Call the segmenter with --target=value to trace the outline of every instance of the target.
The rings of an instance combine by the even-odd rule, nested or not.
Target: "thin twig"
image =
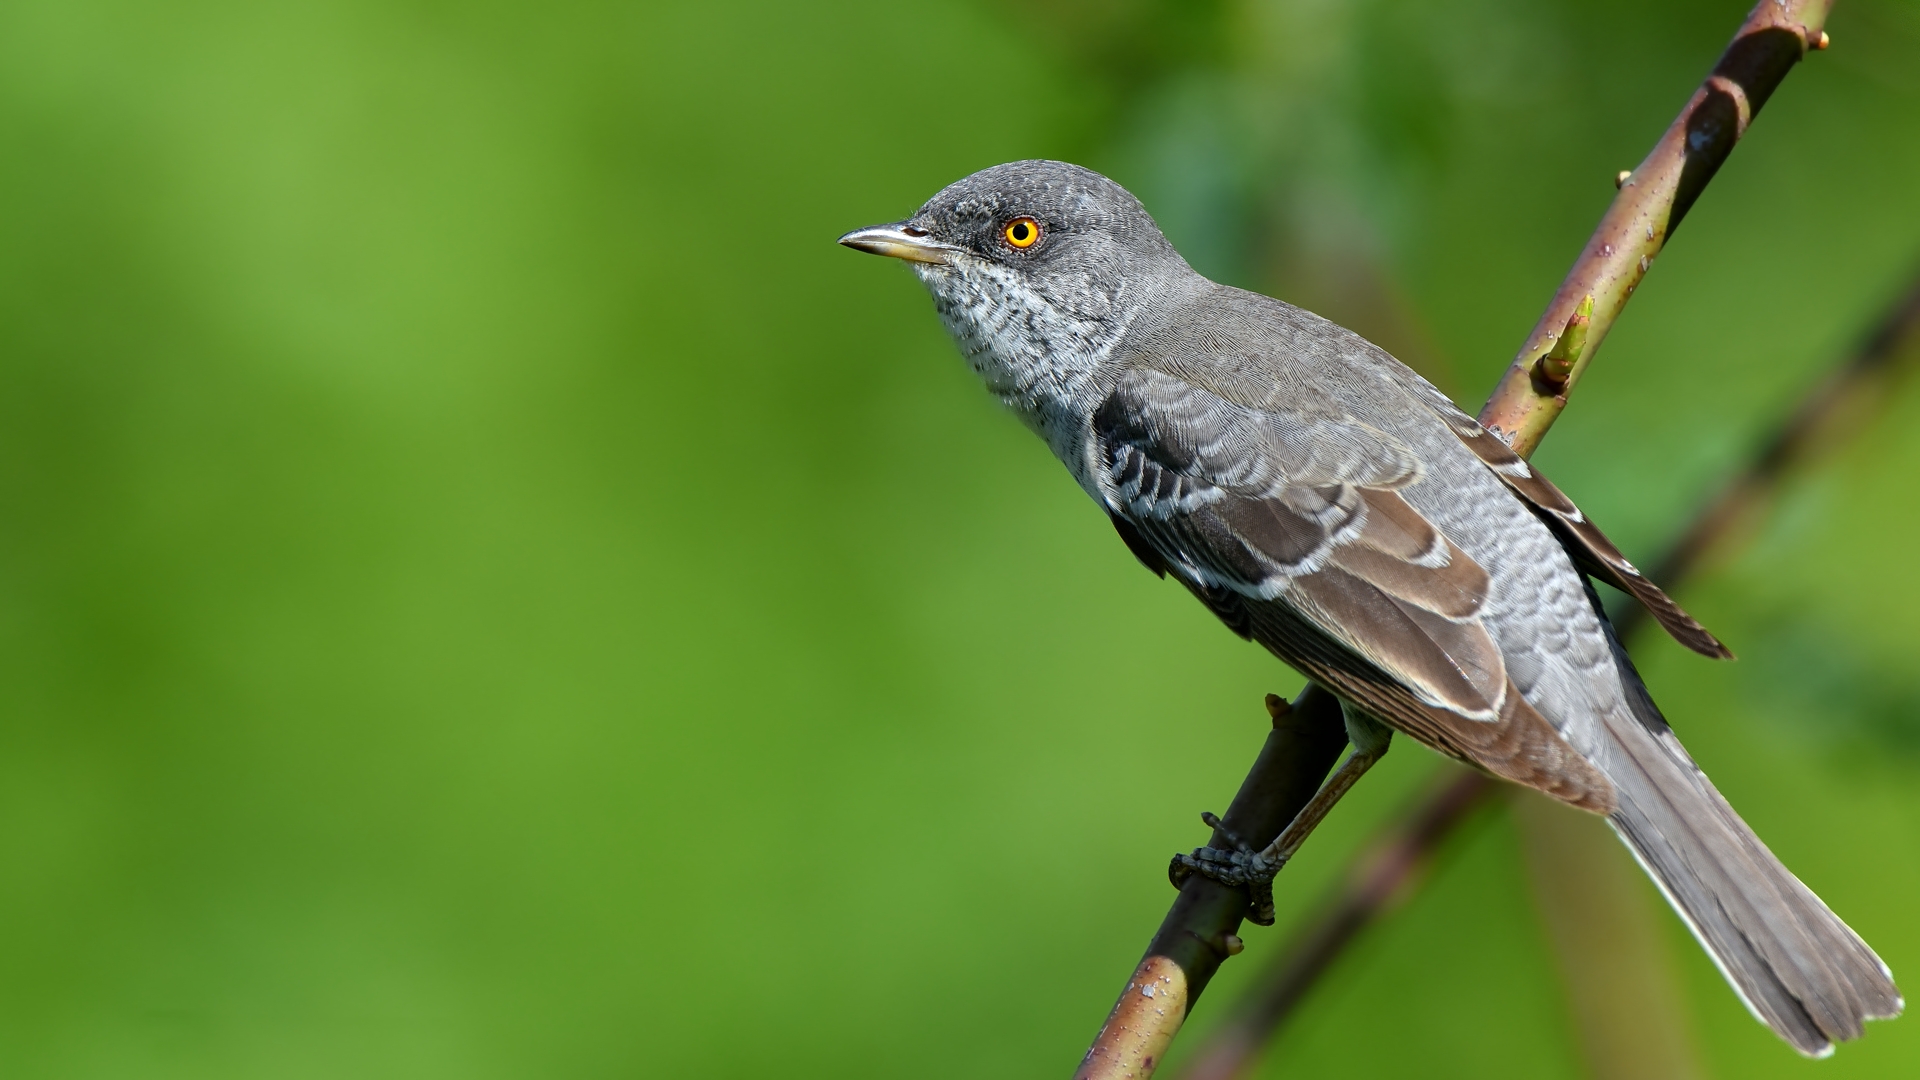
[[[1482,423],[1508,441],[1522,456],[1530,455],[1565,405],[1567,396],[1659,249],[1794,62],[1825,40],[1820,30],[1833,0],[1760,0],[1705,83],[1640,167],[1627,180],[1521,353],[1481,414]],[[1076,1080],[1150,1077],[1208,981],[1226,957],[1238,951],[1237,928],[1246,903],[1244,894],[1192,874],[1075,1074]],[[1338,712],[1329,695],[1310,685],[1296,708],[1318,724],[1294,741],[1302,752],[1278,753],[1272,737],[1240,790],[1302,792],[1301,801],[1272,823],[1227,817],[1229,828],[1257,842],[1278,834],[1332,766],[1340,745],[1318,753],[1339,735]],[[1585,332],[1583,342],[1571,335],[1537,381],[1535,367],[1552,352],[1565,331]],[[1282,805],[1268,798],[1268,810]]]
[[[1367,844],[1353,860],[1342,882],[1301,919],[1234,1014],[1210,1035],[1183,1076],[1187,1080],[1227,1080],[1244,1075],[1304,997],[1305,992],[1367,925],[1411,896],[1432,853],[1467,817],[1472,804],[1494,789],[1494,782],[1477,773],[1464,773],[1418,802]],[[1822,433],[1853,434],[1866,430],[1861,406],[1886,402],[1888,386],[1920,366],[1920,273],[1857,346],[1760,443],[1750,463],[1725,484],[1661,558],[1655,580],[1676,587],[1739,533],[1739,523],[1751,520],[1774,500],[1785,477],[1805,467],[1831,445]],[[1624,641],[1643,623],[1643,609],[1629,604],[1613,619]]]

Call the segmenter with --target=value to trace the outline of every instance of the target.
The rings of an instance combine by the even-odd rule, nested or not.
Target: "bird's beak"
[[[948,252],[952,250],[950,246],[934,240],[923,231],[902,222],[854,230],[840,237],[837,243],[860,251],[914,262],[940,265],[949,264]]]

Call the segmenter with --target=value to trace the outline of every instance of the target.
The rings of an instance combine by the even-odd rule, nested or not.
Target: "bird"
[[[1886,964],[1761,842],[1698,767],[1656,705],[1600,606],[1596,579],[1633,596],[1680,643],[1709,657],[1731,658],[1729,649],[1643,576],[1558,487],[1434,386],[1364,337],[1282,300],[1216,283],[1190,268],[1136,197],[1106,176],[1067,162],[1026,160],[984,169],[943,188],[907,220],[850,231],[839,244],[904,261],[928,290],[941,322],[984,385],[1050,448],[1144,566],[1185,586],[1224,623],[1339,698],[1353,751],[1286,833],[1263,851],[1201,849],[1175,868],[1262,888],[1304,832],[1382,752],[1395,731],[1489,774],[1606,818],[1756,1017],[1802,1054],[1819,1058],[1905,1005]]]

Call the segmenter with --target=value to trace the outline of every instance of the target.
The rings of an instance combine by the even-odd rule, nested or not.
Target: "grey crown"
[[[948,186],[905,222],[848,236],[846,242],[908,259],[968,362],[1002,400],[1042,436],[1148,569],[1178,579],[1230,627],[1337,694],[1345,704],[1450,756],[1608,818],[1760,1020],[1809,1056],[1861,1034],[1862,1020],[1897,1015],[1903,1004],[1884,963],[1768,851],[1707,780],[1662,718],[1600,609],[1589,576],[1631,592],[1682,643],[1711,657],[1731,654],[1629,563],[1563,494],[1415,373],[1363,338],[1288,303],[1211,282],[1188,267],[1134,196],[1103,176],[1067,163],[1029,160],[988,169]],[[1024,249],[1007,242],[1004,229],[1017,216],[1037,221],[1040,239]]]

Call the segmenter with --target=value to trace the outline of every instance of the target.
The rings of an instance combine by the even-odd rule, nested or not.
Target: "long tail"
[[[1816,1058],[1831,1054],[1834,1041],[1860,1037],[1864,1020],[1897,1016],[1905,1005],[1887,967],[1875,953],[1767,849],[1701,772],[1662,719],[1628,663],[1625,682],[1637,716],[1608,723],[1617,751],[1605,769],[1616,787],[1619,808],[1609,820],[1755,1016],[1804,1054]]]

